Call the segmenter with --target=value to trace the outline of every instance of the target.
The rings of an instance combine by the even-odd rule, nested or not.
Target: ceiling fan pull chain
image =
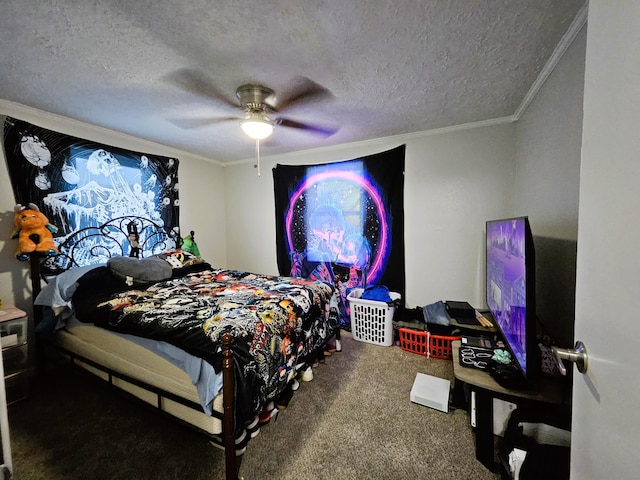
[[[261,176],[260,165],[260,158],[259,143],[259,139],[256,139],[256,144],[255,148],[256,156],[256,163],[253,167],[257,168],[257,174],[259,178]]]

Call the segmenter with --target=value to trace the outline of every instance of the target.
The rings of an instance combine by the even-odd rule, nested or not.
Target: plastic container
[[[393,343],[393,317],[395,310],[395,305],[389,305],[384,302],[361,299],[364,289],[355,289],[347,296],[350,306],[350,313],[352,336],[355,340],[383,346],[391,346]],[[394,292],[389,292],[391,300],[394,301],[401,299],[401,294]]]
[[[456,340],[460,340],[461,336],[450,336],[434,335],[427,331],[420,331],[407,328],[399,328],[398,330],[400,345],[403,350],[429,357],[443,359],[452,359],[452,342]]]

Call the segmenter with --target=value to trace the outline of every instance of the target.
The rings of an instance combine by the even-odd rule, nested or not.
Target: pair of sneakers
[[[324,353],[325,351],[325,355],[329,356],[333,353],[337,352],[341,352],[342,348],[341,347],[341,340],[337,339],[335,339],[334,344],[328,343],[325,348]]]
[[[341,351],[341,345],[340,340],[335,340],[335,344],[327,343],[324,349],[319,352],[315,363],[317,362],[323,364],[325,363],[325,357],[330,357],[334,353]]]

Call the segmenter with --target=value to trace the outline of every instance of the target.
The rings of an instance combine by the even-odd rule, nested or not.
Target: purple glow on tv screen
[[[522,371],[526,376],[527,364],[527,257],[527,234],[528,227],[526,217],[487,222],[486,229],[487,250],[486,255],[486,286],[487,303],[490,310],[503,334],[504,338]]]

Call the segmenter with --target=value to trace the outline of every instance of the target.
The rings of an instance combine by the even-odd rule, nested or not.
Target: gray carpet
[[[409,394],[417,372],[453,379],[451,361],[427,358],[392,347],[383,347],[354,341],[348,333],[343,333],[343,351],[332,355],[314,369],[314,381],[303,383],[286,410],[282,412],[250,443],[242,461],[241,474],[246,480],[279,479],[283,480],[326,479],[498,479],[499,475],[490,472],[475,460],[473,437],[467,412],[460,410],[444,413],[409,402]],[[35,384],[28,399],[9,407],[9,414],[15,477],[19,479],[224,479],[223,452],[209,445],[204,438],[116,394],[101,384],[59,366]]]

